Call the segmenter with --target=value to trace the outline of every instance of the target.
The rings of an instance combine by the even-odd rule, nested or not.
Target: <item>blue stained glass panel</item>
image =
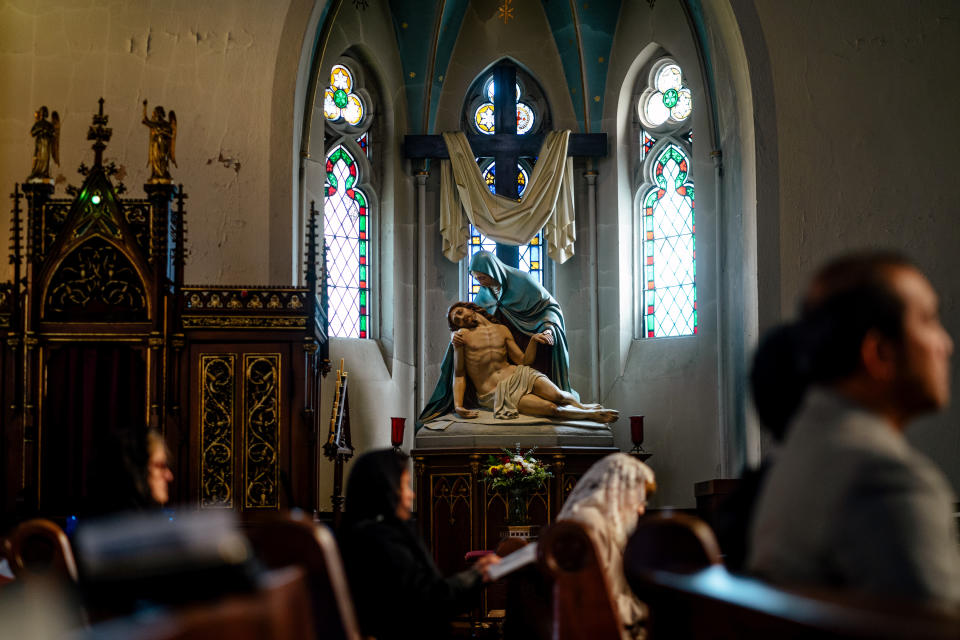
[[[534,276],[541,285],[543,284],[543,259],[544,253],[543,242],[544,242],[542,229],[528,244],[520,247],[520,260],[519,269]],[[495,241],[487,237],[471,224],[469,228],[467,265],[476,252],[482,250],[496,253],[496,245]],[[468,274],[468,283],[467,300],[473,302],[480,289],[480,285],[471,274]]]

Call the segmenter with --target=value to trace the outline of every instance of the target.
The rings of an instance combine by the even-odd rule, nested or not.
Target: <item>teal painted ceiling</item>
[[[436,113],[446,71],[470,0],[440,0],[433,2],[418,0],[389,0],[402,65],[408,108],[410,133],[434,133]],[[621,4],[620,0],[597,0],[593,2],[574,2],[570,0],[540,0],[559,52],[565,77],[581,132],[597,132],[600,128],[609,57]]]

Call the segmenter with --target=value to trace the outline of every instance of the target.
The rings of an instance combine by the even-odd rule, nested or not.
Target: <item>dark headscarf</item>
[[[91,496],[86,506],[85,513],[95,515],[154,508],[158,506],[151,496],[148,483],[149,450],[146,430],[141,428],[130,428],[109,433],[100,438],[95,449],[90,482],[92,487]]]
[[[364,520],[381,518],[386,519],[395,518],[400,496],[402,474],[407,468],[409,458],[406,454],[389,449],[382,449],[368,452],[358,457],[354,463],[347,482],[344,526],[349,526]]]

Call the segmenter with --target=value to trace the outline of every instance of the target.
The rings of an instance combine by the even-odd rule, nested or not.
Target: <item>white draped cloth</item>
[[[466,137],[462,132],[443,133],[450,160],[441,160],[440,230],[443,240],[443,253],[450,261],[457,262],[467,256],[468,231],[461,210],[465,213],[468,220],[487,237],[504,244],[525,245],[543,228],[549,256],[558,263],[563,263],[573,255],[575,238],[574,216],[573,164],[567,153],[570,130],[549,132],[545,138],[532,175],[519,201],[492,194],[484,180]]]

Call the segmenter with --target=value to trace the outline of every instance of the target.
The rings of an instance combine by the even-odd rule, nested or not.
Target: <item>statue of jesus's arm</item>
[[[454,377],[453,381],[454,411],[463,418],[476,418],[478,414],[476,410],[468,409],[463,406],[464,398],[466,387],[466,369],[463,351],[465,347],[462,345],[455,345],[454,350]]]
[[[509,361],[515,364],[529,364],[527,361],[527,354],[521,350],[513,338],[509,329],[501,325],[504,336],[506,350]]]

